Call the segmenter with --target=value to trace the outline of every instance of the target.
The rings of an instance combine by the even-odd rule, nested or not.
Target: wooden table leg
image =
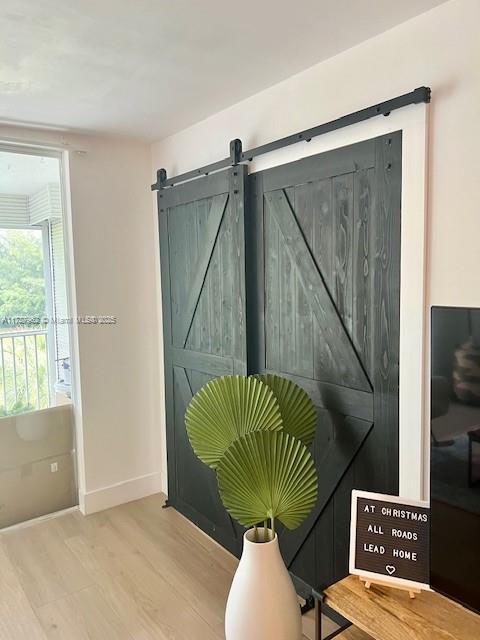
[[[315,640],[322,640],[322,613],[321,598],[315,598]]]

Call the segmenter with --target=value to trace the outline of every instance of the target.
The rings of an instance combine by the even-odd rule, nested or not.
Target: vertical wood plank
[[[372,321],[373,303],[373,280],[374,268],[372,256],[371,239],[373,204],[373,189],[374,169],[357,171],[354,176],[353,246],[353,341],[371,381],[373,377],[373,366],[371,342],[373,325]]]
[[[280,257],[280,372],[295,373],[296,357],[296,330],[297,318],[295,302],[296,298],[297,271],[289,252],[284,238],[280,234],[280,249],[279,253]],[[284,189],[284,193],[291,207],[294,200],[294,188]]]
[[[334,240],[333,233],[334,229],[333,220],[333,179],[327,179],[313,183],[312,187],[313,191],[312,196],[313,218],[313,252],[325,283],[330,292],[333,293],[333,258]]]
[[[316,571],[315,584],[318,588],[322,589],[331,584],[335,581],[334,555],[333,551],[335,538],[335,532],[333,506],[333,497],[327,504],[323,512],[321,517],[318,521],[314,530],[315,534],[316,558]]]
[[[185,240],[184,259],[188,266],[188,274],[189,272],[188,283],[185,287],[185,296],[191,284],[194,270],[198,260],[199,250],[196,207],[195,203],[190,203],[186,211]],[[196,350],[200,349],[200,330],[197,313],[195,312],[186,346],[191,349]]]
[[[245,263],[245,207],[247,166],[239,165],[232,168],[230,175],[229,203],[232,211],[232,241],[234,281],[235,285],[233,289],[234,301],[233,305],[235,321],[233,325],[233,343],[234,373],[244,376],[247,372],[247,349],[246,344],[247,338],[246,334],[247,324],[246,312]]]
[[[210,309],[209,280],[209,273],[208,269],[200,293],[197,306],[200,337],[200,351],[209,353],[211,342]],[[207,198],[199,200],[195,203],[197,210],[197,228],[199,247],[199,256],[202,252],[207,232],[207,226],[212,204],[212,198]]]
[[[334,260],[333,256],[334,244],[333,205],[333,179],[327,179],[314,183],[314,201],[313,250],[314,256],[329,292],[333,297],[333,286]],[[313,348],[314,368],[313,375],[315,379],[333,382],[335,378],[335,366],[334,357],[323,337],[322,332],[315,319],[313,325],[314,344]]]
[[[280,289],[279,293],[280,303],[280,367],[279,372],[284,372],[291,373],[295,371],[295,309],[294,305],[295,293],[295,277],[294,266],[284,244],[280,241],[279,246],[280,268]]]
[[[354,488],[361,490],[380,492],[383,490],[382,483],[384,478],[379,478],[376,469],[376,459],[377,453],[375,439],[374,440],[375,426],[364,443],[353,463],[354,473]]]
[[[280,356],[280,265],[280,247],[279,230],[271,212],[267,209],[264,214],[265,226],[265,314],[265,326],[263,330],[265,335],[266,349],[266,367],[274,371],[281,371]]]
[[[313,250],[313,232],[315,213],[316,215],[315,188],[317,183],[308,182],[297,186],[293,190],[291,200],[293,209],[303,234],[311,250]]]
[[[297,576],[301,576],[302,580],[309,585],[315,584],[317,580],[317,568],[318,564],[317,555],[317,548],[315,530],[312,530],[307,536],[303,544],[302,551],[295,559],[289,569],[290,572]]]
[[[350,533],[351,492],[355,485],[354,463],[352,462],[339,484],[333,497],[334,523],[335,532],[333,550],[334,560],[335,582],[348,575],[348,554]]]
[[[172,300],[170,270],[169,227],[169,209],[167,200],[163,192],[159,191],[157,196],[159,228],[160,258],[160,268],[162,295],[162,308],[164,351],[165,403],[166,417],[167,463],[168,477],[168,487],[169,495],[173,500],[176,493],[175,462],[175,439],[173,426],[174,422],[174,400],[172,354]]]
[[[188,211],[188,222],[186,232],[186,250],[189,254],[188,260],[189,262],[189,273],[188,288],[190,288],[193,276],[193,272],[197,263],[200,249],[198,239],[197,216],[197,210],[196,203],[191,202]],[[190,340],[189,347],[195,350],[200,349],[200,327],[195,313],[190,331]]]
[[[295,313],[296,317],[295,330],[295,372],[299,375],[309,378],[313,377],[313,352],[314,348],[313,331],[313,316],[308,298],[299,282],[296,273],[295,282]],[[312,249],[313,243],[313,233],[315,210],[314,183],[306,183],[296,187],[294,191],[294,210],[308,246]]]
[[[172,327],[172,336],[173,344],[178,345],[181,340],[180,329],[182,316],[182,312],[185,302],[185,295],[188,285],[189,275],[186,262],[182,258],[185,221],[184,210],[184,206],[181,205],[177,207],[169,208],[165,215],[168,216],[168,236],[169,260],[172,270],[176,273],[176,277],[171,283],[171,305]]]
[[[353,177],[351,173],[333,178],[333,191],[334,203],[333,207],[335,228],[334,239],[334,295],[338,311],[348,332],[352,335],[352,263],[353,241]]]
[[[379,475],[384,478],[385,491],[394,493],[398,491],[398,404],[399,356],[400,248],[401,200],[401,156],[402,142],[401,133],[396,133],[376,139],[376,171],[375,178],[376,208],[374,238],[375,263],[374,286],[375,293],[374,316],[374,360],[376,364],[374,378],[375,393],[374,398],[375,426],[374,435],[380,453],[377,457],[379,464]]]
[[[266,369],[267,355],[266,341],[270,341],[270,323],[267,319],[267,298],[270,285],[266,273],[266,264],[268,252],[266,246],[269,241],[266,225],[266,213],[264,209],[263,178],[262,173],[247,175],[247,191],[245,217],[246,272],[247,336],[247,370],[249,374],[259,372]]]
[[[210,352],[218,355],[222,354],[222,301],[221,297],[220,252],[219,244],[221,241],[223,222],[222,223],[216,245],[213,252],[211,262],[209,268],[209,283],[210,303],[211,315],[210,313],[211,333],[211,345]]]
[[[222,333],[222,356],[233,356],[232,334],[233,330],[233,294],[232,290],[233,270],[231,250],[232,238],[231,208],[228,204],[224,216],[223,231],[220,242],[221,266],[221,298],[222,306],[221,311]]]

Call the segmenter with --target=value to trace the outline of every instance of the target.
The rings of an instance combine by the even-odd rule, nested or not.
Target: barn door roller
[[[208,174],[244,162],[248,162],[261,155],[301,142],[310,142],[312,138],[361,122],[380,115],[387,116],[393,111],[412,104],[429,103],[431,99],[431,88],[423,86],[418,88],[411,92],[343,116],[331,121],[279,139],[275,141],[247,150],[243,152],[241,140],[235,139],[230,142],[229,156],[219,161],[179,175],[168,179],[165,168],[157,170],[157,182],[151,185],[151,190],[158,190]]]

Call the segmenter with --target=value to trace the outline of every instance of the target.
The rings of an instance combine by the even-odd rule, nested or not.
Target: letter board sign
[[[408,500],[393,496],[354,490],[352,497],[350,552],[350,573],[390,583],[394,586],[413,587],[419,589],[428,589],[430,577],[430,510],[428,502]]]

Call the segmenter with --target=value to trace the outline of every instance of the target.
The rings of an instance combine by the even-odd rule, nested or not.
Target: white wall
[[[150,150],[148,145],[127,140],[80,136],[12,127],[0,127],[0,139],[52,144],[69,150],[68,169],[71,191],[71,212],[77,315],[112,315],[118,317],[116,326],[79,326],[78,335],[80,366],[81,405],[77,406],[80,469],[79,473],[81,505],[89,512],[160,490],[160,410],[158,348],[158,322],[156,302],[156,274],[155,249],[157,242],[149,186]]]
[[[127,140],[75,135],[0,126],[0,140],[14,139],[32,143],[50,143],[70,150],[69,159],[77,315],[105,314],[118,316],[118,325],[101,327],[79,326],[81,404],[76,408],[83,425],[79,433],[81,498],[88,512],[166,487],[163,384],[158,355],[161,350],[160,334],[157,226],[148,184],[151,171],[165,165],[171,175],[227,156],[229,140],[240,136],[246,149],[424,85],[432,86],[430,143],[429,216],[427,287],[429,304],[480,305],[480,279],[478,265],[478,182],[480,159],[476,148],[480,133],[480,41],[478,31],[480,4],[477,0],[455,0],[268,89],[176,135],[153,145],[151,158],[148,145]],[[298,145],[259,159],[254,168],[281,163],[315,152],[315,145]]]
[[[428,199],[429,203],[428,256],[426,272],[427,305],[447,305],[480,306],[479,231],[479,194],[480,156],[476,148],[480,135],[480,39],[478,35],[480,20],[480,2],[476,0],[453,0],[437,8],[268,89],[152,146],[153,171],[165,166],[170,176],[228,156],[228,141],[240,137],[245,148],[253,147],[425,85],[432,87],[433,99],[430,110]],[[278,164],[315,152],[311,143],[297,145],[259,159],[252,169]],[[428,351],[428,332],[425,333],[425,346]],[[327,136],[334,140],[335,133]]]

